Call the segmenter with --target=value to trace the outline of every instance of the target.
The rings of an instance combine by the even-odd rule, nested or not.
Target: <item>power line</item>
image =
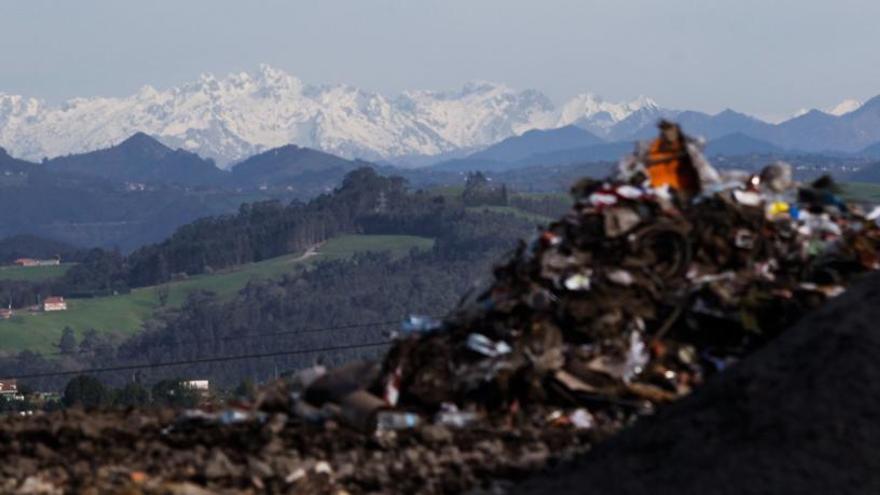
[[[383,341],[339,346],[281,351],[266,353],[249,354],[234,356],[223,356],[155,363],[94,368],[66,371],[37,373],[13,376],[5,376],[4,379],[27,379],[77,375],[81,374],[136,370],[168,367],[189,364],[197,364],[274,357],[322,352],[346,350],[390,345],[391,341]]]
[[[390,320],[388,321],[360,323],[293,330],[237,335],[224,337],[214,340],[222,342],[281,336],[305,334],[362,328],[377,326],[399,325],[402,320]],[[184,341],[159,343],[151,344],[150,348],[172,347],[203,344],[204,340],[193,340],[189,341]],[[56,352],[45,354],[47,356],[68,356],[75,355],[90,354],[94,352],[93,350],[80,350],[66,353],[60,352]],[[426,316],[433,319],[441,318],[444,316]]]

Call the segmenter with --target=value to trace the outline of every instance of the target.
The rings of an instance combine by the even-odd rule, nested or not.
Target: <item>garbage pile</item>
[[[880,319],[880,272],[858,281],[845,293],[803,319],[756,354],[694,392],[690,397],[662,410],[602,444],[574,462],[519,485],[511,493],[530,494],[581,494],[588,486],[590,494],[645,495],[672,493],[710,493],[718,495],[747,495],[786,493],[825,495],[829,493],[880,494],[880,424],[875,420],[880,414],[880,336],[876,322]]]
[[[855,277],[880,267],[880,212],[842,203],[828,177],[797,189],[784,165],[775,164],[756,176],[723,183],[686,203],[669,190],[648,188],[622,181],[583,181],[574,187],[575,204],[564,218],[550,225],[529,242],[521,244],[507,261],[496,268],[492,286],[441,321],[412,316],[402,327],[403,334],[378,368],[365,364],[343,367],[305,384],[294,402],[298,416],[317,423],[333,417],[352,427],[381,436],[438,426],[455,430],[488,430],[497,434],[530,427],[539,431],[567,430],[573,440],[581,432],[611,434],[664,403],[674,401],[779,334],[809,310],[842,293]]]
[[[496,479],[517,479],[574,456],[666,403],[676,400],[776,336],[810,309],[842,293],[856,276],[880,268],[880,208],[870,211],[840,202],[828,178],[800,188],[791,182],[785,166],[776,164],[756,176],[726,182],[685,201],[673,191],[624,180],[582,181],[573,187],[574,205],[567,215],[524,242],[494,272],[494,280],[486,290],[441,321],[411,316],[382,363],[355,363],[329,371],[318,366],[260,391],[254,402],[236,410],[179,412],[138,410],[87,415],[73,411],[35,418],[6,418],[0,423],[1,492],[59,493],[62,486],[78,493],[443,493],[492,488]]]
[[[440,323],[428,321],[413,326],[386,356],[381,374],[368,389],[337,398],[344,411],[357,411],[351,423],[363,428],[404,429],[425,421],[463,426],[483,419],[540,422],[586,429],[601,426],[613,429],[689,393],[693,388],[777,335],[806,312],[843,292],[854,276],[879,268],[880,237],[879,210],[869,212],[840,202],[829,177],[797,190],[786,164],[774,164],[755,176],[721,184],[684,204],[669,190],[646,188],[620,181],[583,181],[574,187],[575,203],[571,211],[527,243],[522,243],[508,261],[495,269],[495,281],[485,292]],[[330,397],[311,396],[315,404],[330,402]]]

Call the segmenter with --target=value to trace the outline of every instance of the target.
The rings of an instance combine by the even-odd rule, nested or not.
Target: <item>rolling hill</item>
[[[64,326],[71,326],[79,336],[88,329],[125,336],[140,331],[145,320],[159,308],[159,285],[132,290],[130,294],[86,299],[68,299],[69,311],[53,313],[20,314],[7,321],[0,320],[0,351],[15,352],[26,350],[53,353]],[[196,276],[162,285],[168,290],[168,307],[180,306],[189,294],[198,291],[210,291],[224,298],[232,297],[251,280],[258,278],[273,278],[305,269],[314,262],[349,258],[359,252],[388,252],[394,255],[403,255],[411,249],[430,249],[434,240],[420,237],[399,235],[348,235],[329,240],[313,252],[291,254],[214,273]]]

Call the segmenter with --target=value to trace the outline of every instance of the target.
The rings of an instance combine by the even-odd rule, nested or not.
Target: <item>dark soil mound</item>
[[[520,493],[662,494],[673,493],[753,494],[768,493],[828,494],[833,493],[880,493],[880,274],[863,279],[845,294],[802,320],[797,326],[726,373],[720,374],[690,397],[661,410],[655,417],[644,419],[629,430],[593,450],[574,465],[545,478],[533,480],[518,488]]]

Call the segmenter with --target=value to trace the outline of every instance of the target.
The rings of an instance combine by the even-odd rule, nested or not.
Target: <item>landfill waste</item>
[[[507,262],[495,268],[495,283],[475,300],[452,313],[438,330],[401,339],[386,357],[378,384],[394,374],[396,406],[433,415],[446,403],[492,415],[528,414],[529,409],[566,406],[588,412],[598,424],[653,411],[656,405],[683,397],[712,374],[723,370],[780,333],[806,311],[841,293],[854,276],[877,269],[880,231],[868,213],[844,204],[833,193],[833,182],[825,178],[797,191],[788,165],[777,163],[742,182],[729,182],[684,204],[673,194],[630,183],[585,180],[574,187],[575,205],[565,218],[551,224],[528,244],[521,244]]]
[[[494,271],[494,280],[486,290],[439,321],[417,316],[405,320],[400,334],[381,362],[356,362],[334,369],[313,368],[260,390],[247,413],[175,413],[167,411],[104,412],[92,415],[71,411],[30,418],[0,419],[0,455],[9,461],[0,466],[0,491],[24,493],[25,484],[72,488],[75,492],[192,493],[201,486],[215,493],[444,493],[491,487],[492,480],[516,480],[577,455],[667,403],[676,401],[779,335],[807,311],[841,295],[857,276],[880,268],[880,230],[875,213],[839,201],[828,178],[800,188],[791,181],[787,164],[773,164],[760,174],[723,182],[686,201],[669,188],[651,189],[642,178],[580,181],[572,189],[574,205],[564,217],[540,230],[530,242],[522,242]]]
[[[600,445],[575,462],[540,475],[514,488],[513,493],[534,495],[553,494],[642,495],[708,493],[720,495],[752,495],[776,493],[807,495],[880,493],[880,424],[875,420],[880,414],[880,338],[876,323],[880,318],[880,274],[872,274],[854,284],[847,292],[801,320],[768,346],[682,400]]]

